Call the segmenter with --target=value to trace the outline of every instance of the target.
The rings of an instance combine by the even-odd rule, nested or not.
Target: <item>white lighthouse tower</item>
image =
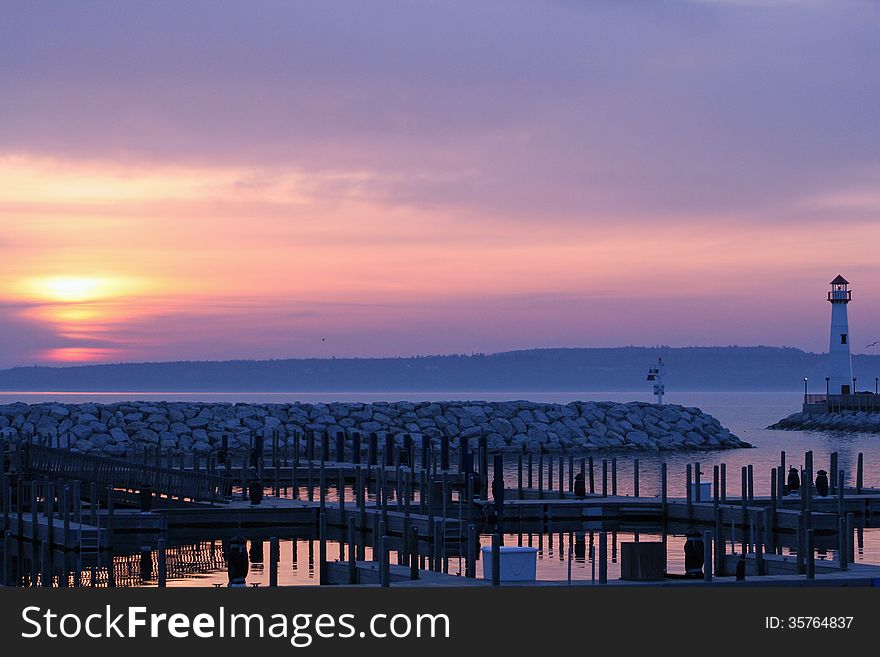
[[[851,292],[848,288],[849,282],[839,274],[831,283],[831,289],[828,293],[828,300],[832,306],[829,355],[828,384],[828,390],[830,395],[849,395],[855,392],[852,388],[853,384],[850,345],[851,341],[848,328],[847,305],[851,299]]]

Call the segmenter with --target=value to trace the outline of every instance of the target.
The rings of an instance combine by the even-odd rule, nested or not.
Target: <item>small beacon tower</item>
[[[663,367],[662,358],[658,358],[658,364],[649,366],[647,377],[647,380],[654,382],[653,393],[656,396],[658,405],[663,405],[664,401],[665,387],[663,380]]]
[[[851,300],[851,292],[848,288],[849,282],[839,274],[831,283],[831,289],[828,293],[828,300],[832,306],[829,355],[828,384],[829,395],[849,395],[855,392],[852,388],[853,384],[850,348],[850,338],[848,326],[847,305]]]

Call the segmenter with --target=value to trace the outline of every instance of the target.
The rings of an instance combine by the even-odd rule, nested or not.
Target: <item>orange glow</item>
[[[72,347],[66,347],[47,350],[41,353],[42,359],[49,362],[72,363],[85,363],[98,361],[103,362],[109,361],[123,353],[119,350],[102,348]]]
[[[767,281],[809,280],[817,270],[872,269],[880,224],[862,224],[855,242],[846,230],[829,232],[823,222],[791,229],[728,216],[657,222],[638,217],[591,216],[528,221],[451,205],[404,206],[369,192],[377,177],[361,171],[307,176],[298,171],[192,167],[155,167],[150,170],[20,157],[0,157],[0,238],[14,246],[0,263],[0,299],[21,305],[14,313],[51,331],[68,346],[21,355],[20,361],[89,362],[129,358],[146,353],[184,358],[199,340],[192,327],[209,330],[216,343],[259,344],[251,332],[270,325],[292,336],[367,326],[377,335],[394,332],[412,316],[431,322],[452,321],[455,310],[488,299],[506,299],[528,316],[531,299],[575,299],[558,304],[584,303],[583,299],[671,299],[764,298]],[[291,356],[289,342],[277,336],[266,352]],[[319,190],[331,177],[337,191],[331,199]],[[177,352],[162,349],[183,344]]]

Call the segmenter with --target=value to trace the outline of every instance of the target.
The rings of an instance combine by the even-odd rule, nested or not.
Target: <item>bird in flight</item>
[[[870,344],[866,346],[866,348],[870,348],[879,344],[880,344],[880,340],[876,341],[875,341]]]

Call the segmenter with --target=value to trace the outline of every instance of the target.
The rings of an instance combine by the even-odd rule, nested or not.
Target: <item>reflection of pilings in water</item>
[[[112,583],[118,587],[137,587],[156,579],[158,572],[158,559],[155,549],[145,546],[138,553],[112,556],[113,571],[111,576],[108,560],[109,554],[103,553],[95,556],[94,562],[84,564],[79,554],[55,552],[51,571],[54,577],[53,584],[57,586],[107,587]],[[168,579],[181,579],[226,569],[223,544],[218,541],[203,541],[195,543],[166,547],[166,571]],[[23,572],[18,579],[19,586],[40,586],[44,580],[43,573],[49,572],[44,565],[45,557],[41,557],[38,563],[26,558],[20,561],[19,569]]]

